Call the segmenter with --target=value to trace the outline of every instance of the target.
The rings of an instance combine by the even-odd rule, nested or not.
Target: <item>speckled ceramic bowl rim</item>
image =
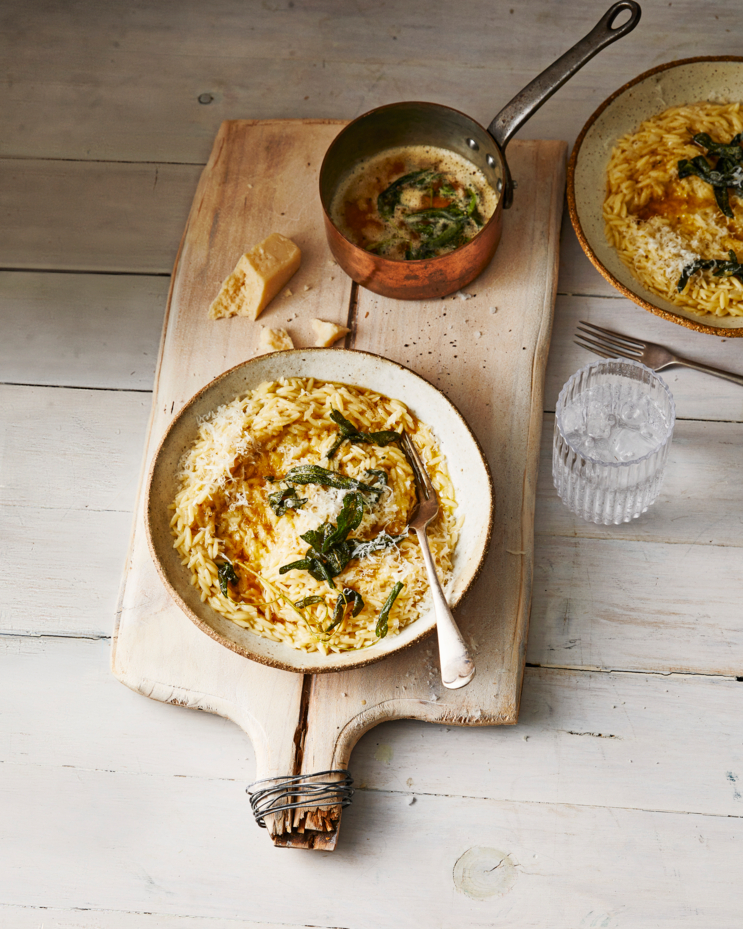
[[[698,332],[716,335],[724,338],[743,337],[743,328],[727,328],[712,326],[701,321],[704,317],[700,316],[699,321],[675,314],[648,301],[631,290],[614,277],[597,256],[583,230],[577,210],[575,191],[575,170],[584,139],[599,116],[628,90],[656,74],[679,67],[702,62],[743,62],[743,56],[701,56],[677,60],[652,68],[621,87],[602,103],[594,112],[584,126],[577,139],[568,165],[567,178],[567,192],[568,210],[572,224],[581,245],[588,258],[607,281],[627,298],[654,314],[660,317]]]
[[[149,470],[146,487],[144,516],[147,540],[151,556],[161,580],[176,603],[199,628],[217,642],[241,656],[269,666],[294,673],[312,674],[351,670],[369,665],[417,644],[433,632],[436,626],[432,610],[429,622],[423,624],[420,632],[394,649],[375,655],[371,649],[358,650],[359,661],[333,667],[333,655],[328,655],[325,663],[316,665],[308,663],[299,668],[251,652],[221,634],[192,611],[173,586],[162,566],[153,535],[150,516],[152,485],[162,450],[175,427],[204,396],[220,382],[257,361],[266,359],[263,355],[238,364],[219,375],[192,396],[171,422],[160,440]],[[356,356],[363,355],[392,366],[427,385],[439,394],[450,407],[470,437],[487,476],[488,514],[484,542],[475,567],[450,606],[455,607],[464,599],[481,573],[491,543],[495,509],[495,495],[492,475],[483,449],[459,409],[438,387],[406,366],[371,352],[355,350],[326,348],[299,348],[280,353],[281,355],[335,352],[343,352]],[[316,653],[297,652],[310,656]]]

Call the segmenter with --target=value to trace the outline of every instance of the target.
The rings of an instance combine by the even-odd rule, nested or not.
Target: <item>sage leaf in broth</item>
[[[432,184],[438,176],[432,169],[423,169],[400,177],[379,194],[377,200],[377,209],[383,218],[388,219],[392,216],[401,199],[404,189],[411,187],[419,189],[424,189]]]

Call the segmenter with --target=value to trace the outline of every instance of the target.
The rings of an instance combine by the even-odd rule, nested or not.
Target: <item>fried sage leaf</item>
[[[299,609],[304,609],[309,606],[318,604],[325,603],[324,598],[318,595],[311,595],[300,600],[295,603],[294,606]]]
[[[737,193],[743,192],[743,148],[740,143],[743,138],[743,133],[738,134],[728,143],[715,143],[707,133],[700,133],[693,136],[694,143],[706,150],[708,155],[718,159],[713,166],[702,154],[692,159],[680,159],[677,164],[679,179],[694,175],[712,186],[717,204],[722,213],[729,218],[734,218],[728,194],[731,189]]]
[[[304,506],[307,502],[307,498],[299,498],[295,487],[285,487],[279,491],[268,495],[268,503],[279,518],[284,515],[288,509],[298,509]]]
[[[336,602],[331,622],[325,630],[326,634],[333,630],[343,621],[348,604],[352,606],[351,616],[356,617],[364,607],[364,602],[360,593],[348,587],[344,587]]]
[[[390,612],[397,597],[405,585],[401,582],[397,582],[393,587],[379,615],[376,627],[376,634],[379,639],[383,638],[387,635],[388,629],[388,621]]]
[[[351,560],[357,560],[368,556],[374,552],[383,550],[397,544],[404,539],[406,535],[392,536],[384,531],[373,539],[365,541],[348,537],[349,533],[358,527],[363,517],[365,502],[362,493],[350,493],[345,496],[342,509],[336,525],[328,522],[317,528],[303,533],[300,537],[310,545],[303,558],[283,566],[278,571],[282,575],[293,569],[305,570],[318,581],[326,581],[331,588],[336,589],[334,580],[347,566]]]
[[[700,271],[712,271],[714,277],[727,277],[736,276],[743,284],[743,265],[738,260],[735,251],[729,250],[729,261],[717,259],[698,259],[684,267],[677,285],[678,292],[682,292],[686,287],[691,276]]]
[[[381,447],[385,447],[393,442],[400,440],[401,434],[391,430],[366,433],[359,430],[337,410],[331,409],[330,417],[339,427],[340,431],[336,440],[326,456],[327,459],[332,459],[344,442],[348,442],[352,444],[371,444]]]
[[[373,482],[376,487],[388,486],[389,479],[387,472],[381,469],[367,469],[364,475],[370,475],[374,480]],[[367,477],[366,480],[367,483],[372,483],[371,479]]]
[[[338,472],[323,468],[317,465],[301,465],[292,469],[281,479],[286,483],[299,485],[314,484],[352,491],[360,491],[369,495],[376,501],[382,493],[382,488],[365,483],[344,475]]]
[[[351,540],[355,543],[352,558],[357,559],[361,559],[367,557],[374,552],[381,551],[398,544],[406,538],[406,534],[404,533],[398,536],[393,536],[384,531],[371,540],[365,541]]]
[[[221,592],[225,597],[229,597],[228,583],[236,585],[239,580],[232,563],[227,561],[218,564],[217,569]]]
[[[337,520],[336,528],[324,538],[321,551],[325,554],[341,543],[345,542],[348,535],[359,526],[363,518],[365,505],[362,493],[354,492],[345,495],[342,508]]]
[[[352,607],[352,617],[356,617],[364,607],[364,601],[361,594],[353,589],[352,588],[344,587],[343,594],[347,601]]]
[[[743,148],[740,147],[743,140],[743,133],[737,133],[729,143],[720,143],[716,142],[706,133],[699,133],[693,136],[694,143],[706,150],[708,154],[719,157],[727,157],[739,163],[743,163]]]

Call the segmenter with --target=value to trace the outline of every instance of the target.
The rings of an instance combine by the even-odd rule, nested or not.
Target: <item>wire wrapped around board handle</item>
[[[325,808],[337,806],[344,808],[350,804],[354,795],[353,780],[348,769],[331,769],[310,774],[264,778],[253,783],[245,790],[249,797],[252,811],[258,825],[262,828],[266,828],[265,816],[301,808]],[[329,776],[337,776],[339,780],[315,780]]]

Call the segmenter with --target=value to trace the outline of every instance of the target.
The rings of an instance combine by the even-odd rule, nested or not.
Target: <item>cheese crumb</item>
[[[259,341],[259,350],[258,354],[265,354],[270,352],[287,350],[295,348],[293,342],[290,336],[285,329],[279,328],[275,329],[262,326]]]
[[[329,347],[337,340],[351,331],[349,328],[319,319],[312,319],[311,323],[316,336],[315,345],[321,347]]]
[[[291,240],[278,233],[273,233],[241,257],[234,271],[224,281],[217,297],[211,304],[208,316],[213,319],[242,316],[255,320],[299,268],[301,260],[301,251]]]

